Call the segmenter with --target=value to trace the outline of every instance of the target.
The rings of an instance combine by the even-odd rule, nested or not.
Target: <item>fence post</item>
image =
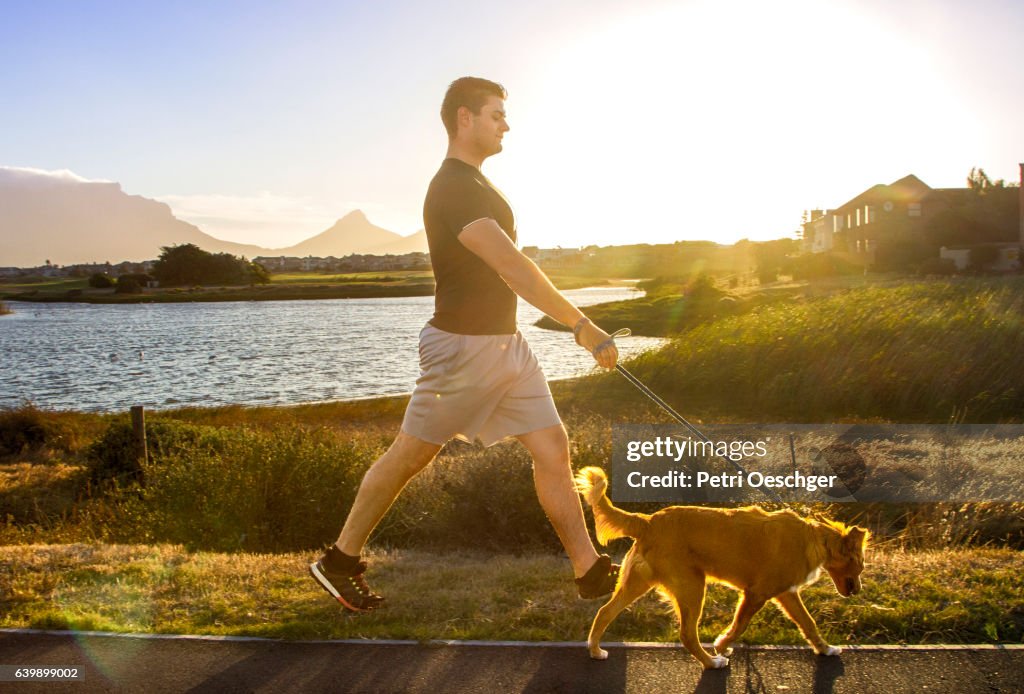
[[[144,406],[131,406],[131,415],[136,451],[136,457],[141,466],[147,461],[147,446],[145,428],[145,419]]]

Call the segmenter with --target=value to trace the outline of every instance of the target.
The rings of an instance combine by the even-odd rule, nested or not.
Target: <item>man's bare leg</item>
[[[528,448],[534,462],[534,479],[539,501],[552,524],[568,555],[576,577],[582,577],[593,566],[599,556],[588,535],[579,496],[575,488],[570,464],[569,441],[564,427],[560,424],[548,428],[521,435],[516,438]]]
[[[336,544],[341,551],[350,556],[359,556],[368,537],[407,483],[433,460],[442,446],[427,442],[400,431],[390,447],[369,469],[363,477],[354,502]]]

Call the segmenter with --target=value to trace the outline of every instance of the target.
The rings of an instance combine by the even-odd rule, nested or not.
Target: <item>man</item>
[[[607,556],[598,554],[588,536],[579,498],[573,485],[568,440],[540,366],[516,326],[517,294],[551,317],[573,328],[577,343],[592,353],[600,366],[613,369],[619,356],[613,340],[559,293],[542,271],[516,248],[515,220],[507,200],[479,171],[484,159],[501,151],[503,135],[509,130],[504,109],[505,89],[495,82],[466,76],[451,83],[440,111],[449,139],[447,155],[429,187],[424,204],[424,220],[436,282],[435,313],[421,333],[419,349],[421,372],[398,435],[388,451],[366,472],[337,543],[309,567],[314,578],[350,611],[366,611],[379,607],[384,599],[371,591],[363,575],[367,565],[359,558],[366,540],[407,482],[432,461],[442,446],[454,436],[469,441],[478,438],[487,446],[512,435],[525,445],[533,458],[537,496],[571,560],[580,597],[597,598],[613,590],[618,570]]]

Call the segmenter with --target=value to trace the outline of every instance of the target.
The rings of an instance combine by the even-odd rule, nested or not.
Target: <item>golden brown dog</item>
[[[605,660],[609,654],[599,646],[603,633],[620,612],[656,586],[674,603],[680,623],[680,638],[691,654],[706,668],[727,667],[731,644],[743,633],[753,615],[772,599],[793,620],[818,655],[837,655],[841,649],[825,643],[798,592],[817,579],[822,568],[829,573],[838,592],[845,597],[860,592],[868,530],[835,522],[805,519],[788,510],[768,513],[757,507],[722,509],[674,505],[651,515],[627,512],[613,506],[606,495],[608,480],[602,469],[590,466],[578,472],[577,486],[593,509],[598,540],[604,545],[611,539],[628,536],[636,539],[623,563],[618,584],[610,600],[597,612],[588,639],[590,657]],[[705,651],[697,638],[707,579],[724,583],[742,592],[731,626],[714,641],[715,655]]]

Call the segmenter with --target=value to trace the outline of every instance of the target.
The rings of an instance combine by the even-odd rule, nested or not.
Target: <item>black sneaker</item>
[[[618,579],[620,566],[612,562],[608,555],[600,555],[598,559],[585,575],[575,580],[578,590],[579,596],[584,599],[596,599],[609,594],[615,589]]]
[[[342,573],[329,571],[325,566],[324,557],[309,565],[309,570],[314,579],[333,597],[349,610],[356,612],[366,612],[380,607],[384,600],[382,596],[372,592],[363,576],[367,566],[365,561],[358,562],[351,572]]]

